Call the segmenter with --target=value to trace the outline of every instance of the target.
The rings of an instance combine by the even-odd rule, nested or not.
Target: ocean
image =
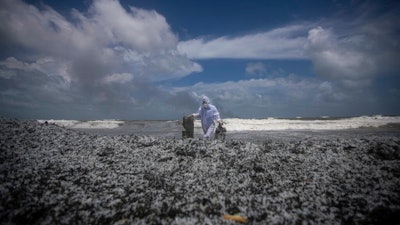
[[[339,118],[327,117],[301,118],[276,118],[254,119],[227,118],[223,119],[224,125],[231,136],[239,138],[243,136],[248,137],[252,135],[287,133],[296,134],[318,133],[347,132],[368,132],[391,131],[400,131],[400,116],[389,116],[376,115],[372,116],[346,117]],[[42,124],[46,121],[63,127],[80,130],[86,132],[103,135],[146,135],[166,137],[180,138],[183,130],[182,124],[182,120],[91,120],[87,121],[75,120],[39,120]],[[202,134],[200,120],[195,120],[195,137],[201,138]]]

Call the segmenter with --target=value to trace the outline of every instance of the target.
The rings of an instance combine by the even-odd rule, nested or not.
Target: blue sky
[[[223,118],[230,117],[248,118],[381,115],[400,115],[400,109],[400,5],[395,1],[296,1],[188,1],[122,0],[118,1],[98,0],[90,1],[0,0],[0,115],[8,117],[47,119],[178,119],[197,110],[202,95],[207,95],[218,108]]]

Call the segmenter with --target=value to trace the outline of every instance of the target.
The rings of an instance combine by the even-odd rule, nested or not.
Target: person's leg
[[[212,139],[213,135],[214,137],[215,128],[215,124],[213,124],[206,130],[208,131],[204,134],[204,138],[207,139]]]

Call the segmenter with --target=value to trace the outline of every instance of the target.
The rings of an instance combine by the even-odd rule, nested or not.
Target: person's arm
[[[192,116],[197,119],[200,119],[201,117],[201,107],[199,108],[197,113],[193,113]]]
[[[218,122],[216,123],[221,123],[221,120],[219,112],[215,106],[214,113],[214,121]]]

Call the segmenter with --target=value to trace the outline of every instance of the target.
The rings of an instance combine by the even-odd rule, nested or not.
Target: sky
[[[288,0],[273,1],[205,0],[198,1],[176,0],[77,0],[61,1],[39,0],[0,0],[0,116],[14,118],[37,119],[71,119],[84,120],[107,119],[152,120],[179,119],[198,110],[202,95],[207,95],[220,112],[222,118],[312,117],[325,116],[400,115],[400,3],[396,1]]]

